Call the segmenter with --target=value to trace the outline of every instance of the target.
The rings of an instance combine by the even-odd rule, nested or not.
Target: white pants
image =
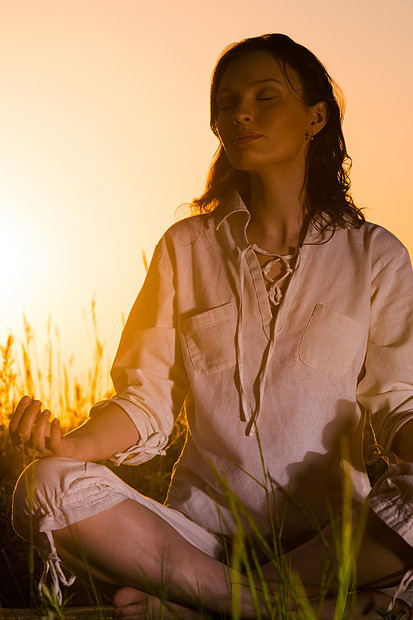
[[[21,475],[16,486],[13,499],[13,525],[16,532],[37,548],[45,563],[45,571],[40,583],[40,588],[50,571],[57,594],[61,597],[59,581],[66,585],[73,583],[74,577],[67,578],[61,568],[61,563],[55,548],[52,532],[96,514],[115,505],[128,498],[140,503],[165,520],[185,539],[204,553],[224,562],[225,554],[221,539],[216,535],[204,529],[179,512],[142,495],[125,483],[106,467],[99,464],[64,458],[45,458],[32,463]],[[377,481],[368,498],[369,505],[381,519],[413,548],[413,463],[400,463],[392,468]]]
[[[60,583],[71,585],[75,578],[72,574],[69,578],[63,573],[51,532],[76,523],[113,506],[128,498],[140,503],[162,518],[170,525],[187,541],[206,554],[220,560],[224,560],[224,548],[219,538],[193,522],[180,512],[142,495],[124,482],[105,466],[96,463],[79,461],[73,459],[52,457],[38,460],[31,464],[20,476],[14,492],[12,518],[15,532],[35,546],[43,559],[45,568],[39,587],[44,583],[49,571],[59,599],[61,599]]]

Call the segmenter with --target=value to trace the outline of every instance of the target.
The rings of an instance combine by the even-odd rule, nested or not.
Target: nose
[[[247,106],[245,102],[240,101],[238,105],[234,111],[233,118],[233,123],[236,124],[251,122],[253,115],[252,110]]]

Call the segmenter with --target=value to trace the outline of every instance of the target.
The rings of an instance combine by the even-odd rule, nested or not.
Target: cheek
[[[300,125],[299,119],[295,117],[290,114],[277,114],[274,118],[274,115],[268,114],[268,118],[264,121],[271,129],[274,134],[283,135],[287,136],[292,135],[296,132]]]
[[[219,117],[216,125],[219,137],[221,141],[222,142],[224,142],[227,138],[228,140],[230,126],[229,122],[221,117]]]
[[[307,123],[307,115],[303,114],[302,110],[284,106],[277,106],[276,109],[270,108],[262,112],[259,121],[263,123],[263,127],[267,127],[270,132],[286,135],[290,134],[292,136],[301,133],[305,134]]]

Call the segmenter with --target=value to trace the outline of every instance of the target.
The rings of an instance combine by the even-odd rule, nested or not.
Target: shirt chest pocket
[[[359,352],[367,332],[367,327],[358,321],[321,304],[317,304],[306,328],[300,344],[299,357],[303,363],[323,373],[334,376],[344,376]]]
[[[185,319],[182,323],[182,331],[191,363],[198,372],[205,374],[211,374],[235,365],[235,342],[236,316],[234,308],[230,302]]]

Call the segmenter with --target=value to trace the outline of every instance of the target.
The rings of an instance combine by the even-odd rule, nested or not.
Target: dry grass
[[[105,358],[102,342],[99,336],[95,302],[92,300],[88,327],[92,336],[92,364],[85,378],[79,380],[74,374],[71,359],[67,364],[61,361],[59,331],[48,321],[47,340],[41,354],[29,321],[23,317],[24,339],[18,342],[11,334],[4,344],[0,342],[0,577],[0,607],[30,607],[36,603],[37,595],[36,585],[42,572],[42,562],[14,532],[11,526],[11,501],[14,485],[25,464],[21,456],[12,450],[8,432],[8,426],[12,413],[23,394],[37,397],[61,422],[63,429],[67,431],[78,426],[88,417],[89,410],[94,403],[113,394],[109,374],[109,362]],[[111,468],[130,485],[159,501],[165,500],[172,468],[182,448],[186,430],[185,417],[181,416],[177,423],[166,457],[157,457],[150,462],[139,467],[115,466],[109,463]],[[71,603],[81,605],[90,603],[90,590],[78,583],[74,588],[75,596]]]
[[[104,358],[104,352],[98,332],[95,304],[92,300],[90,321],[93,338],[93,363],[83,383],[75,378],[70,362],[67,366],[61,361],[58,330],[53,330],[49,321],[48,336],[43,355],[39,357],[33,332],[28,321],[24,319],[24,341],[16,342],[11,335],[0,348],[0,571],[1,578],[0,595],[0,607],[37,607],[40,603],[36,587],[42,571],[42,564],[31,548],[16,536],[11,528],[10,509],[13,486],[24,465],[20,456],[12,451],[7,430],[12,411],[23,394],[34,395],[59,418],[65,430],[76,427],[86,419],[91,406],[99,400],[112,394]],[[121,478],[141,492],[162,502],[166,494],[173,465],[181,451],[186,433],[186,420],[183,412],[177,422],[165,457],[156,457],[149,462],[138,467],[112,467]],[[281,585],[276,600],[271,600],[264,580],[260,589],[268,594],[269,618],[291,618],[287,605],[288,600],[296,601],[299,612],[293,617],[305,620],[317,618],[306,597],[304,589],[297,575],[293,574],[285,564],[276,540],[268,543],[256,528],[256,539],[268,552],[268,559],[278,571]],[[354,537],[351,526],[351,491],[348,478],[343,507],[344,520],[337,533],[337,578],[340,590],[333,620],[343,618],[345,609],[351,599],[350,591],[355,579],[355,567],[354,548],[360,545],[361,530]],[[247,542],[241,524],[241,517],[248,521],[248,516],[222,479],[222,489],[233,508],[235,522],[239,524],[233,548],[232,566],[250,575],[259,568],[253,550],[246,547]],[[70,592],[63,590],[64,597],[72,596],[70,605],[87,605],[96,601],[92,590],[78,582]],[[64,611],[58,607],[52,593],[47,592],[43,604],[47,618],[64,617]],[[234,588],[233,620],[239,618],[239,592]],[[249,526],[254,532],[254,524],[250,521]],[[267,495],[271,502],[271,487]],[[251,580],[251,588],[254,595],[254,584]]]

